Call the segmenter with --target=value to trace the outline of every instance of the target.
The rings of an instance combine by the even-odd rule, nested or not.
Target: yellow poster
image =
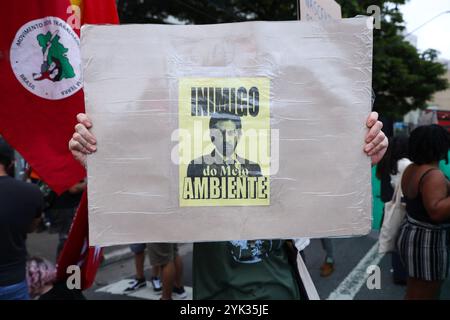
[[[179,81],[179,197],[180,206],[243,206],[270,205],[270,81],[266,78],[184,78]]]

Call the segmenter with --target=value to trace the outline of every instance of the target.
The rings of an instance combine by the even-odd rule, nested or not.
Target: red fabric
[[[26,160],[36,172],[55,192],[60,193],[67,189],[82,179],[85,175],[85,171],[73,158],[68,149],[68,142],[73,133],[76,122],[76,114],[84,111],[84,99],[82,89],[67,98],[57,100],[51,100],[42,98],[28,91],[17,79],[12,68],[10,58],[10,49],[17,32],[27,23],[33,20],[51,16],[58,17],[67,22],[73,11],[68,9],[71,4],[70,0],[53,0],[39,1],[33,0],[11,1],[1,1],[0,9],[0,133]],[[82,22],[89,23],[118,23],[118,16],[114,0],[85,0],[81,2],[82,12]],[[32,67],[39,71],[40,64]],[[80,30],[75,30],[78,35]]]
[[[99,266],[101,262],[102,252],[101,248],[97,247],[88,247],[88,221],[87,198],[87,192],[85,191],[82,197],[81,201],[70,230],[68,238],[60,255],[57,264],[57,279],[60,281],[64,281],[71,274],[67,274],[67,268],[71,265],[79,265],[81,272],[81,289],[83,290],[88,288],[93,284]]]
[[[88,229],[88,210],[87,191],[85,191],[80,202],[80,204],[71,227],[68,238],[57,262],[57,279],[60,281],[65,281],[69,275],[66,271],[70,265],[78,265],[81,270],[81,289],[83,290],[92,286],[103,256],[101,247],[89,247]],[[84,0],[80,5],[82,10],[81,15],[83,23],[119,23],[117,12],[115,5],[114,0]]]
[[[116,1],[106,0],[83,0],[81,4],[82,9],[81,22],[83,24],[118,24],[119,20],[116,7],[114,3]]]
[[[11,66],[10,53],[16,33],[28,22],[47,17],[57,17],[67,22],[73,14],[70,0],[48,0],[42,1],[30,0],[12,1],[1,1],[0,12],[0,134],[19,152],[42,179],[57,193],[63,192],[82,179],[85,175],[85,171],[73,158],[68,149],[68,142],[73,133],[77,113],[84,112],[84,99],[82,89],[68,97],[58,100],[44,99],[27,90],[16,77]],[[88,224],[87,195],[84,194],[70,231],[68,238],[58,260],[57,279],[62,280],[67,278],[66,270],[69,265],[79,265],[81,269],[81,278],[82,290],[92,286],[100,261],[101,248],[88,247]],[[81,12],[81,22],[93,24],[115,23],[119,21],[114,0],[85,0],[80,2]],[[40,50],[27,51],[39,54],[40,63],[32,66],[39,73],[44,56],[34,35],[31,42]],[[47,71],[38,81],[51,81],[49,77],[51,71]],[[45,35],[46,29],[40,29]],[[65,31],[60,30],[57,36]],[[61,38],[62,46],[66,45]],[[80,30],[74,30],[79,35]],[[24,59],[26,66],[28,60]]]

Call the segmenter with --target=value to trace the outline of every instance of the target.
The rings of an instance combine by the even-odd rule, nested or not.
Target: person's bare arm
[[[423,202],[426,209],[431,219],[436,222],[442,222],[446,220],[450,219],[450,197],[448,197],[448,193],[447,182],[442,172],[438,170],[433,170],[427,174],[424,178],[422,182],[421,190]]]

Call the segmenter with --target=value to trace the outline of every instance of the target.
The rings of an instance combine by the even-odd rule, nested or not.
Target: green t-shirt
[[[230,300],[249,299],[261,300],[266,299],[274,300],[279,299],[300,299],[299,289],[295,279],[293,267],[289,264],[283,240],[253,240],[251,241],[209,242],[194,244],[193,259],[193,296],[195,300],[216,299]]]

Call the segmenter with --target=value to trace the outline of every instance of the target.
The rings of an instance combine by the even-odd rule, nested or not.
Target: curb
[[[133,257],[134,257],[134,253],[131,251],[129,247],[118,249],[117,249],[110,252],[104,254],[104,259],[100,267],[103,267],[111,264],[117,262],[129,259]]]

